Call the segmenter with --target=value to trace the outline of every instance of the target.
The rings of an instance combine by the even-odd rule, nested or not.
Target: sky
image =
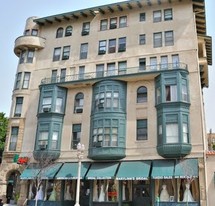
[[[123,0],[52,0],[2,0],[1,4],[0,13],[0,26],[1,30],[0,35],[0,104],[0,112],[4,112],[8,118],[10,112],[12,92],[18,63],[18,58],[13,51],[14,47],[14,43],[17,37],[22,36],[24,31],[26,20],[27,18],[33,16],[44,17],[77,10],[106,4],[119,2]],[[205,88],[203,91],[204,97],[204,101],[206,116],[206,128],[208,133],[211,128],[213,133],[215,130],[215,94],[215,64],[209,67],[209,88]],[[212,36],[212,38],[215,38],[215,27],[213,21],[215,18],[215,14],[214,10],[215,6],[215,0],[205,0],[206,4],[207,35]],[[215,58],[215,42],[213,48],[213,63]]]

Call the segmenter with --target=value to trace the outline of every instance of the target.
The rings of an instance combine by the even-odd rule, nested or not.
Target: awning
[[[57,179],[77,179],[78,169],[78,163],[64,163],[63,165],[55,177]],[[80,174],[81,179],[83,179],[89,167],[90,163],[88,163],[82,162],[81,165],[81,176]]]
[[[174,160],[157,160],[153,161],[153,163],[151,177],[153,179],[169,179],[173,178],[174,174],[174,164],[175,166]]]
[[[181,160],[176,163],[175,170],[175,175],[174,173],[175,178],[195,178],[199,176],[198,173],[198,160],[196,159],[185,159],[183,160],[183,159]]]
[[[149,173],[151,165],[151,161],[134,161],[130,162],[123,162],[121,163],[118,171],[116,177],[116,179],[121,180],[145,180],[149,178]]]
[[[24,180],[35,179],[36,179],[37,176],[40,171],[40,170],[36,164],[30,164],[22,173],[20,176],[20,179]]]
[[[54,178],[56,174],[59,170],[62,165],[62,163],[55,163],[57,164],[50,165],[45,168],[41,169],[40,173],[37,175],[39,175],[41,179],[54,179]]]
[[[119,163],[109,163],[111,162],[105,163],[105,162],[103,163],[93,163],[90,168],[86,176],[86,179],[113,179],[115,176],[116,171],[118,167]]]

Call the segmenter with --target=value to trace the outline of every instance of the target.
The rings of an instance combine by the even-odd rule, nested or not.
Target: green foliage
[[[213,144],[213,150],[215,150],[215,144]]]
[[[4,145],[6,137],[7,131],[8,122],[8,118],[6,116],[5,118],[5,113],[1,112],[0,113],[0,155],[1,153],[4,149]]]

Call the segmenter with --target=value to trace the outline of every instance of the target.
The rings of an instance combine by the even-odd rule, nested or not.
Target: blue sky
[[[23,34],[24,29],[26,20],[28,17],[33,16],[43,17],[72,11],[80,9],[92,7],[106,4],[119,2],[121,0],[79,0],[81,1],[73,0],[21,0],[17,1],[11,0],[3,0],[1,5],[0,20],[1,18],[0,25],[1,30],[0,37],[0,62],[1,60],[0,69],[0,112],[6,113],[6,116],[9,116],[11,103],[11,98],[14,82],[14,80],[18,63],[18,59],[13,51],[15,39]],[[215,115],[215,65],[209,67],[209,88],[204,89],[205,109],[206,113],[207,131],[211,128],[214,133],[215,131],[215,123],[214,119]],[[206,4],[207,34],[210,36],[215,37],[215,28],[212,22],[215,18],[214,10],[215,6],[215,0],[205,0]],[[215,58],[215,47],[213,44],[213,61]]]

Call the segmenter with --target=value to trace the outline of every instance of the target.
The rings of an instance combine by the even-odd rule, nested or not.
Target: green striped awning
[[[64,163],[63,165],[55,177],[57,179],[77,179],[78,173],[78,163]],[[82,162],[81,165],[81,176],[80,174],[81,179],[83,179],[86,173],[87,172],[90,165],[90,163],[88,163]]]
[[[175,164],[174,160],[157,160],[153,161],[153,163],[151,177],[153,179],[172,179],[174,175],[174,168]]]
[[[93,163],[90,168],[86,176],[86,179],[113,179],[115,177],[116,171],[118,167],[119,163],[115,163],[105,162],[103,163]]]
[[[38,174],[39,174],[40,170],[36,164],[30,164],[21,174],[20,179],[24,180],[35,179],[36,179]]]
[[[130,162],[123,162],[121,163],[118,171],[116,177],[116,179],[121,180],[145,180],[149,178],[149,173],[151,165],[151,161],[134,161]]]
[[[175,169],[175,175],[174,173],[175,178],[195,178],[199,176],[198,173],[198,160],[196,159],[181,159],[183,160],[179,160],[176,164]]]
[[[54,178],[56,174],[59,170],[62,165],[62,163],[55,163],[55,164],[47,166],[47,167],[41,169],[40,173],[39,174],[40,178],[43,179],[54,179]]]

